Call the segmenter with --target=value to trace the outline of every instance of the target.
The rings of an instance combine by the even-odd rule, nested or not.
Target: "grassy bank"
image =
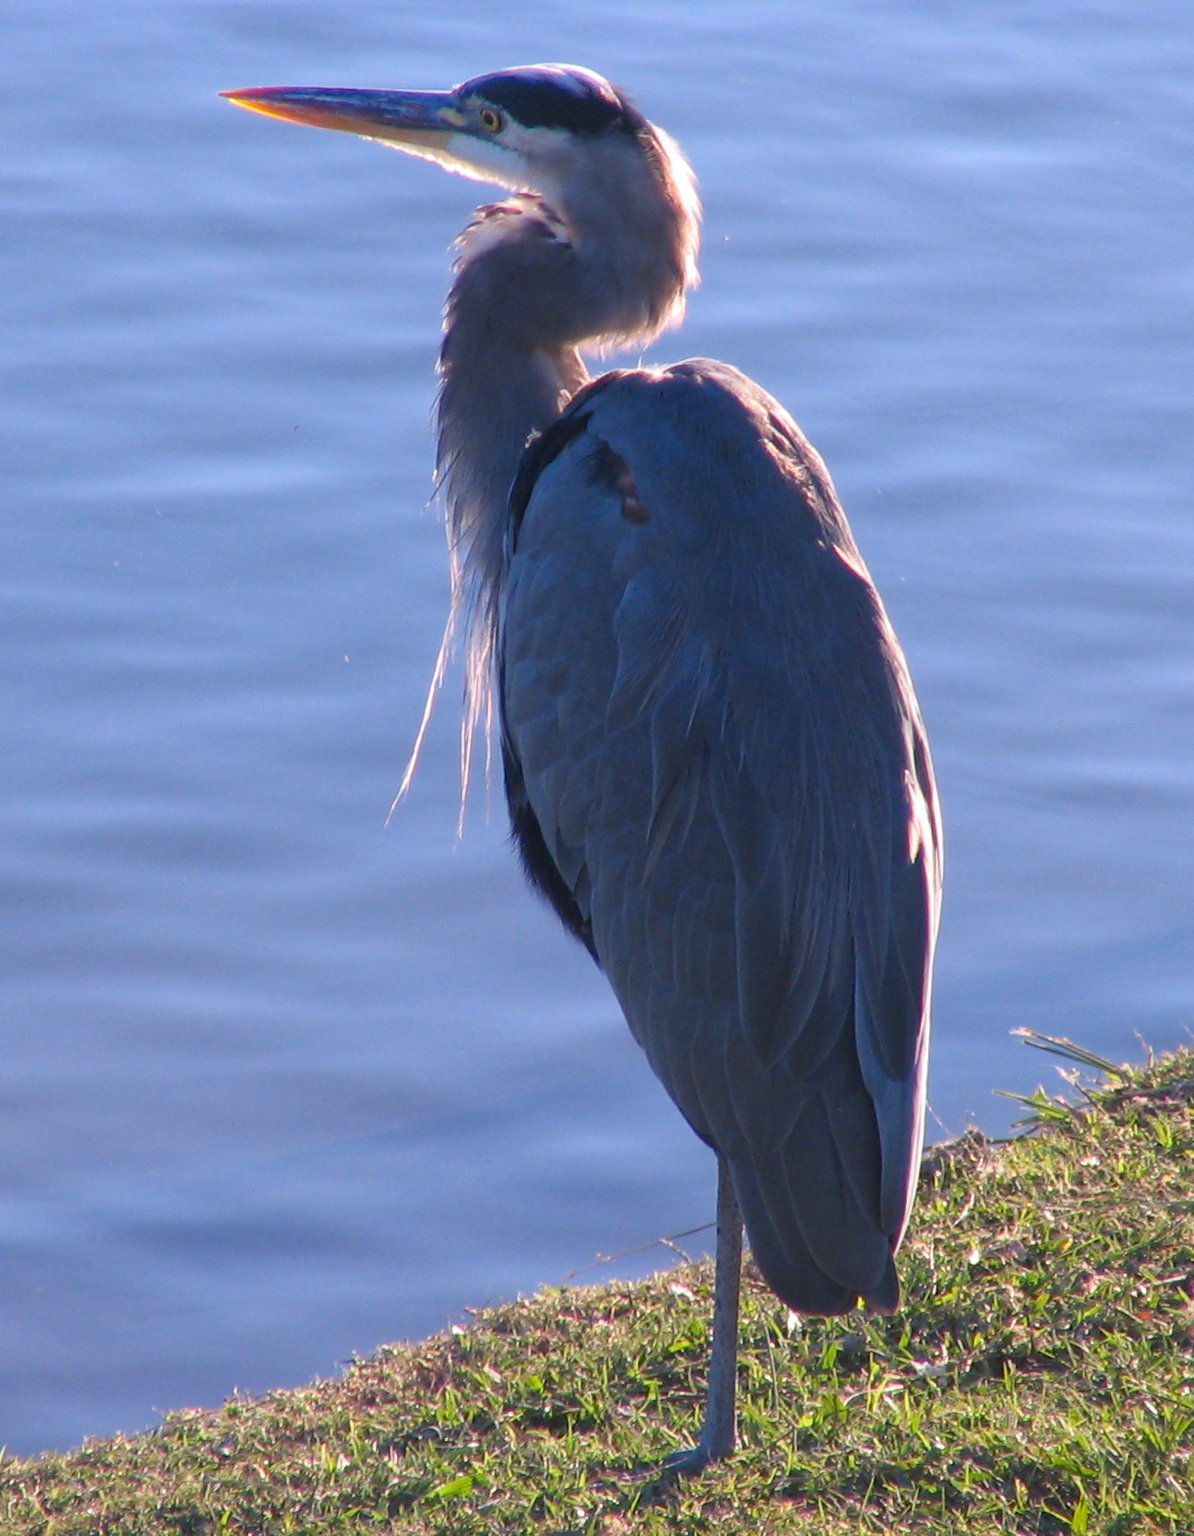
[[[798,1323],[756,1282],[746,1288],[740,1377],[742,1450],[732,1461],[669,1493],[651,1482],[651,1468],[695,1436],[700,1410],[712,1281],[706,1266],[685,1267],[642,1284],[556,1292],[480,1314],[471,1327],[359,1362],[341,1380],[171,1417],[158,1432],[0,1467],[0,1530],[7,1536],[272,1536],[276,1533],[561,1533],[768,1532],[843,1536],[860,1532],[1039,1533],[1043,1536],[1193,1536],[1194,1516],[1194,1054],[1185,1053],[1073,1093],[1074,1109],[1041,1095],[1029,1107],[1036,1129],[1006,1146],[971,1137],[929,1160],[903,1264],[906,1303],[898,1316]]]

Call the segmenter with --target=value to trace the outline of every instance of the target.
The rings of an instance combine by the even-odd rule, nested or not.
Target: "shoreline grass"
[[[673,1490],[652,1479],[664,1457],[694,1439],[701,1411],[711,1300],[711,1266],[689,1264],[639,1283],[554,1291],[477,1314],[471,1326],[355,1362],[341,1379],[170,1416],[156,1432],[88,1443],[73,1453],[0,1463],[0,1531],[6,1536],[337,1536],[367,1532],[615,1536],[643,1532],[955,1533],[1030,1536],[1194,1536],[1194,1051],[1183,1051],[1139,1069],[1117,1069],[1069,1045],[1035,1038],[1079,1068],[1103,1070],[1101,1086],[1073,1074],[1074,1105],[1040,1092],[1025,1101],[1031,1130],[999,1146],[974,1133],[929,1154],[903,1262],[904,1302],[897,1316],[794,1321],[749,1271],[743,1299],[739,1454]]]

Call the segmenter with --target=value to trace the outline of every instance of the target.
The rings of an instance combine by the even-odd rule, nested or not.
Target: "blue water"
[[[1194,334],[1194,12],[1185,6],[864,3],[614,4],[471,4],[127,0],[116,10],[0,4],[2,420],[0,857],[5,869],[0,980],[0,1442],[22,1453],[155,1423],[159,1412],[334,1373],[340,1361],[710,1218],[712,1167],[640,1060],[599,977],[522,887],[505,844],[499,791],[476,794],[457,842],[456,683],[446,690],[411,798],[385,823],[421,710],[447,601],[442,536],[430,509],[429,405],[447,246],[479,190],[373,146],[256,120],[216,100],[219,88],[276,83],[440,85],[510,62],[567,57],[625,82],[695,159],[707,208],[704,280],[685,327],[655,355],[714,354],[753,372],[788,404],[826,455],[911,659],[934,744],[947,816],[950,878],[939,970],[932,1134],[1009,1123],[995,1088],[1029,1091],[1051,1068],[1008,1036],[1017,1025],[1066,1034],[1120,1059],[1188,1038],[1194,995],[1194,592]],[[667,1262],[658,1248],[614,1266],[626,1274]]]

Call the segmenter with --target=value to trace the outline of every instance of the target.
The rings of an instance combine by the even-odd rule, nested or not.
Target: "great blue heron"
[[[893,1260],[910,1214],[922,1141],[932,956],[940,902],[940,824],[927,741],[905,661],[820,458],[779,403],[733,367],[704,359],[589,378],[579,348],[650,340],[680,317],[696,272],[700,212],[692,172],[675,143],[602,76],[570,65],[536,65],[479,76],[445,93],[277,87],[226,93],[235,104],[276,117],[373,138],[514,194],[477,212],[459,240],[440,356],[437,459],[453,569],[453,608],[468,624],[465,753],[496,689],[507,800],[525,872],[607,975],[634,1035],[689,1125],[718,1155],[718,1226],[713,1338],[706,1417],[697,1447],[671,1460],[677,1471],[694,1471],[734,1449],[738,1293],[742,1221],[761,1274],[782,1301],[802,1313],[840,1314],[860,1302],[889,1312],[900,1294]]]

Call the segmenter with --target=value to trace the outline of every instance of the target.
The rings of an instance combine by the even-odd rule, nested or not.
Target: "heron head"
[[[573,65],[539,64],[483,74],[445,92],[297,87],[256,88],[222,93],[235,104],[269,116],[372,138],[466,176],[513,189],[550,193],[598,145],[621,139],[630,146],[656,132],[625,95],[597,73]]]
[[[700,212],[694,177],[681,151],[666,133],[649,122],[624,93],[597,73],[569,64],[535,64],[477,76],[445,92],[297,87],[256,88],[222,93],[236,105],[265,115],[374,139],[468,177],[517,191],[539,193],[561,218],[579,247],[605,252],[606,265],[629,263],[621,276],[601,278],[605,291],[649,292],[650,324],[611,324],[611,333],[644,335],[680,317],[683,293],[695,284]]]

